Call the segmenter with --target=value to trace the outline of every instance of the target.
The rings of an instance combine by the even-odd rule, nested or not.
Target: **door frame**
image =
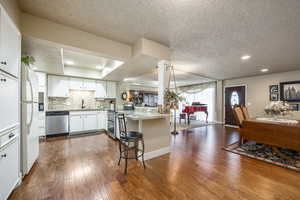
[[[237,87],[244,86],[245,88],[245,105],[248,105],[248,97],[247,93],[248,87],[247,89],[247,84],[233,84],[231,85],[231,84],[223,87],[223,118],[224,126],[232,127],[234,128],[238,128],[238,126],[230,125],[225,123],[225,89],[228,88],[233,87]]]

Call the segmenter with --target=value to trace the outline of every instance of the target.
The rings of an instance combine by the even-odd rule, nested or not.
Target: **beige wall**
[[[248,104],[249,108],[250,115],[252,116],[256,116],[263,115],[264,113],[264,108],[269,102],[269,87],[270,85],[279,84],[280,82],[300,80],[300,70],[298,71],[294,71],[282,73],[278,73],[266,75],[250,77],[235,79],[229,80],[225,80],[224,82],[224,86],[229,86],[234,85],[245,84],[247,87],[247,95],[246,100]],[[300,119],[300,112],[295,112],[291,117],[291,118]]]
[[[6,11],[18,28],[20,27],[20,11],[19,6],[17,0],[0,0],[0,4],[3,6]]]

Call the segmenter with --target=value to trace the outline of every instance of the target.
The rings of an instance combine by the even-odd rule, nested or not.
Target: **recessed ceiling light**
[[[266,68],[263,69],[261,69],[261,72],[268,72],[270,70]]]
[[[248,60],[252,57],[249,55],[243,55],[241,58],[241,60]]]
[[[36,67],[31,68],[34,70],[35,70],[39,69]]]
[[[70,60],[66,60],[63,62],[67,65],[74,65],[74,61]]]

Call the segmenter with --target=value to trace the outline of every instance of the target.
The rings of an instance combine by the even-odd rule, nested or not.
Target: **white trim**
[[[144,154],[144,160],[149,160],[163,155],[166,154],[170,153],[171,149],[170,151],[170,146],[168,146],[154,151],[148,152]],[[141,160],[141,157],[140,158]]]
[[[245,105],[249,104],[248,103],[248,94],[247,96],[248,89],[247,84],[238,84],[234,85],[234,84],[232,85],[228,85],[223,87],[223,120],[224,124],[226,124],[225,121],[225,113],[226,115],[225,108],[225,90],[226,88],[235,87],[245,86]]]

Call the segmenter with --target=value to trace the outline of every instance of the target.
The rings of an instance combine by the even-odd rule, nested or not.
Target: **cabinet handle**
[[[16,134],[13,133],[9,134],[9,139],[13,138],[15,135]]]
[[[1,158],[6,158],[7,156],[7,154],[5,153],[1,155]]]
[[[7,65],[7,62],[5,61],[1,61],[0,63],[3,65]]]

